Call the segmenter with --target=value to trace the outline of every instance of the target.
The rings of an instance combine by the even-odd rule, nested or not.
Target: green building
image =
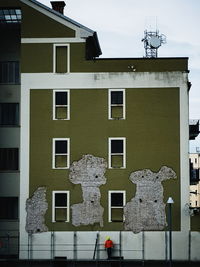
[[[0,4],[0,30],[3,35],[1,52],[0,72],[1,168],[1,206],[0,223],[2,227],[1,242],[6,243],[6,233],[19,232],[19,248],[16,241],[12,254],[17,255],[22,259],[50,259],[56,257],[65,257],[71,259],[92,258],[96,239],[98,244],[97,256],[103,259],[107,257],[103,248],[104,239],[109,235],[115,243],[114,256],[121,256],[125,259],[147,259],[167,259],[169,252],[168,244],[169,240],[167,222],[168,198],[172,197],[174,201],[172,209],[173,226],[173,258],[179,260],[200,260],[197,245],[200,240],[198,217],[191,230],[189,210],[186,206],[189,202],[189,171],[188,148],[189,133],[188,118],[188,58],[99,58],[101,50],[96,32],[63,15],[64,2],[54,1],[51,9],[34,0],[3,0]],[[5,247],[1,254],[8,255]],[[9,205],[10,213],[5,209],[5,205]]]

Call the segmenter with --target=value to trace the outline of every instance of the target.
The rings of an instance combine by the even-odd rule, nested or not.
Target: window
[[[70,210],[69,201],[69,191],[53,191],[52,200],[52,221],[55,222],[69,222],[69,208]]]
[[[70,158],[70,139],[68,138],[54,138],[53,141],[53,168],[60,169],[65,169],[69,168]]]
[[[17,61],[7,61],[5,62],[0,62],[0,83],[3,84],[19,84],[20,82],[19,64],[19,62]]]
[[[0,169],[1,171],[18,170],[19,166],[19,157],[18,148],[0,148]]]
[[[19,125],[19,104],[17,103],[0,103],[0,125],[7,126],[14,126]]]
[[[69,44],[55,44],[54,47],[54,57],[53,72],[56,73],[66,73],[70,72],[70,64],[69,60],[70,56],[70,49]]]
[[[0,219],[11,220],[17,220],[18,218],[18,197],[0,197]]]
[[[0,9],[0,21],[1,25],[3,23],[21,23],[21,10],[19,9]]]
[[[108,152],[109,150],[108,161],[109,159],[108,166],[110,168],[126,168],[126,159],[125,155],[126,143],[126,139],[123,137],[116,137],[114,138],[109,138],[109,143]]]
[[[109,208],[108,212],[109,212],[108,216],[109,222],[123,222],[124,218],[123,213],[123,209],[125,205],[126,200],[126,196],[125,191],[121,191],[115,190],[117,191],[109,191],[108,194],[109,204]]]
[[[108,93],[108,100],[109,104],[108,113],[108,118],[111,119],[125,119],[125,89],[110,89]]]
[[[70,94],[69,90],[54,90],[53,93],[53,119],[56,120],[69,120],[70,118]]]

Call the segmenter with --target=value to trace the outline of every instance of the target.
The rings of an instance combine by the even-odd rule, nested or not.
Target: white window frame
[[[70,72],[70,44],[64,43],[60,43],[62,44],[53,44],[53,73],[56,74],[65,74]],[[67,47],[67,72],[65,73],[57,73],[56,70],[56,48],[60,46],[64,46]]]
[[[123,207],[126,205],[126,191],[124,190],[109,190],[108,193],[108,222],[114,222],[110,219],[112,219],[111,216],[111,209],[114,208],[122,208],[122,207],[117,206],[113,206],[112,208],[111,203],[111,197],[112,193],[123,193]],[[124,220],[124,215],[123,217],[123,222]]]
[[[70,201],[70,191],[62,191],[58,190],[60,191],[52,191],[52,222],[58,222],[55,219],[55,209],[64,208],[68,209],[67,210],[67,218],[65,222],[69,222],[70,218],[70,205],[69,207]],[[67,205],[66,207],[62,206],[64,207],[56,207],[55,204],[55,195],[60,193],[66,193],[67,197]]]
[[[52,143],[52,168],[55,169],[68,169],[70,165],[70,138],[53,138]],[[67,153],[65,154],[64,153],[60,154],[56,154],[55,151],[55,145],[56,141],[67,141]],[[56,167],[55,164],[55,157],[56,155],[66,155],[67,157],[67,166],[65,167]]]
[[[53,90],[53,120],[70,120],[70,90],[68,89],[61,89],[57,90]],[[67,94],[67,105],[56,105],[56,93],[58,92],[66,92]],[[65,119],[57,119],[56,116],[56,107],[67,107],[67,118]]]
[[[125,169],[126,167],[126,138],[124,137],[109,137],[108,140],[108,168],[111,169]],[[111,153],[111,141],[113,140],[122,140],[123,142],[123,153]],[[122,155],[123,157],[123,166],[119,168],[112,167],[112,155]]]
[[[113,92],[117,92],[115,91],[121,92],[119,91],[123,92],[123,117],[118,119],[122,120],[126,119],[126,106],[125,89],[109,89],[108,92],[108,119],[111,120],[116,120],[116,118],[112,118],[112,106],[117,106],[117,103],[116,105],[112,104],[111,103],[111,93]]]

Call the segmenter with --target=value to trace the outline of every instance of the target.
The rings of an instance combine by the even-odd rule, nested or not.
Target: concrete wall
[[[108,137],[126,137],[126,168],[122,169],[112,169],[106,168],[105,176],[108,180],[99,188],[101,193],[101,204],[104,209],[103,220],[104,218],[104,228],[102,229],[97,225],[85,226],[80,229],[85,230],[123,230],[123,223],[108,223],[108,190],[126,190],[126,202],[129,202],[135,193],[136,187],[129,179],[131,172],[148,168],[155,172],[159,171],[162,166],[170,166],[176,173],[177,179],[163,182],[164,192],[164,201],[166,202],[170,193],[175,201],[175,207],[176,221],[173,229],[180,230],[180,194],[179,190],[181,181],[179,172],[180,168],[179,141],[180,143],[179,130],[179,88],[165,88],[126,88],[126,120],[108,120],[108,89],[103,88],[99,89],[70,89],[70,120],[66,121],[56,121],[52,119],[53,105],[52,107],[53,95],[53,91],[44,89],[40,90],[31,89],[30,96],[31,113],[30,122],[30,128],[31,132],[30,137],[30,197],[39,186],[47,186],[47,200],[49,204],[49,208],[46,215],[46,223],[49,229],[60,230],[81,230],[71,226],[71,215],[70,218],[70,223],[52,223],[51,207],[52,205],[52,190],[70,190],[70,206],[83,201],[81,187],[72,183],[69,178],[69,170],[52,169],[52,138],[70,138],[70,165],[75,161],[80,160],[84,154],[91,154],[97,157],[103,157],[108,164]],[[176,193],[172,193],[172,187]],[[161,198],[163,198],[162,191]]]

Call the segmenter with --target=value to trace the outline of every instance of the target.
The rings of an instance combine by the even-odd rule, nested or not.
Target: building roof
[[[87,46],[90,48],[87,50],[91,52],[89,54],[87,51],[87,59],[91,59],[97,57],[102,54],[102,53],[98,38],[96,31],[94,31],[91,29],[75,21],[61,13],[56,11],[49,7],[43,4],[36,0],[20,0],[25,3],[28,2],[32,3],[40,7],[62,19],[81,29],[87,32],[88,34],[86,39],[87,41]]]
[[[71,23],[76,26],[85,30],[92,34],[94,34],[95,31],[92,30],[79,23],[64,15],[58,12],[47,6],[43,4],[38,1],[34,0],[26,0],[33,3],[39,6],[56,15],[57,16],[61,17],[62,18],[70,23]]]

